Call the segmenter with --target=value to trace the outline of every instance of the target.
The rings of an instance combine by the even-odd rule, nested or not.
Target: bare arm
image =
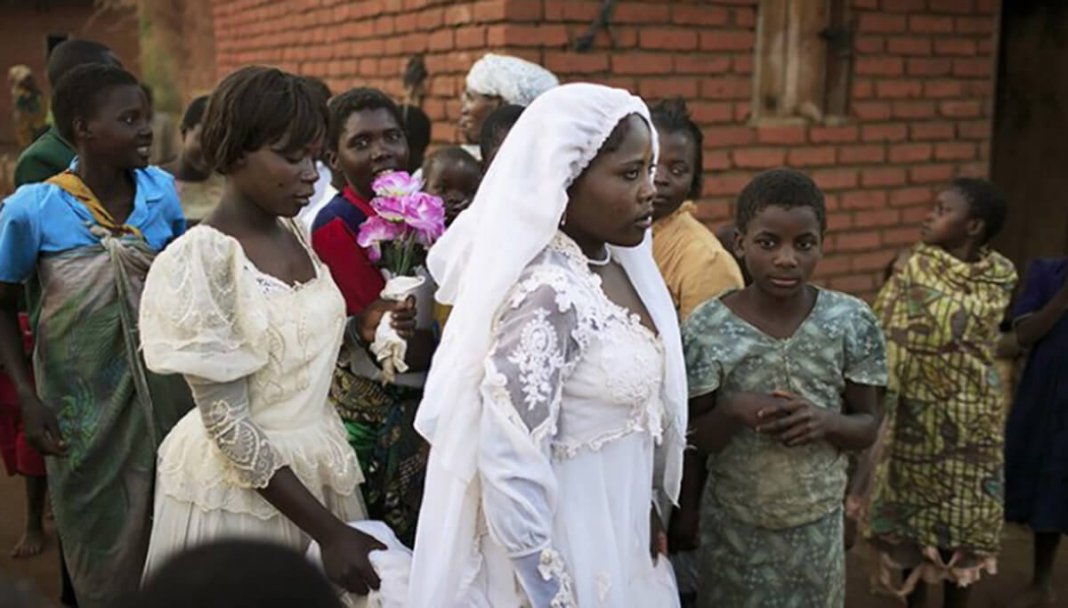
[[[847,380],[845,392],[845,411],[841,413],[816,406],[801,397],[780,393],[788,400],[775,406],[774,420],[758,427],[758,432],[773,435],[786,446],[793,447],[810,444],[819,441],[825,441],[842,450],[857,451],[867,448],[875,441],[880,420],[878,408],[878,389],[874,386],[857,384]]]
[[[1066,281],[1052,298],[1038,311],[1020,320],[1015,326],[1017,338],[1021,347],[1030,348],[1040,341],[1068,311],[1068,281]]]
[[[691,424],[690,435],[691,443],[702,451],[713,454],[720,452],[740,429],[747,427],[755,430],[766,416],[772,416],[779,400],[774,396],[755,393],[738,393],[723,399],[717,397],[717,392],[690,399],[690,411],[695,416]]]

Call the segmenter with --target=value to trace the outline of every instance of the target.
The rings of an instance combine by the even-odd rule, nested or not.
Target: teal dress
[[[848,455],[826,442],[790,448],[748,429],[738,431],[721,452],[708,457],[709,478],[702,498],[699,603],[702,607],[827,608],[844,606],[845,576],[842,505],[846,489]],[[884,337],[870,308],[860,300],[839,292],[819,290],[813,310],[789,339],[772,338],[734,313],[720,300],[710,300],[697,309],[682,328],[691,398],[714,393],[724,396],[745,392],[771,393],[779,389],[803,397],[815,405],[841,412],[846,382],[883,387],[887,380]]]

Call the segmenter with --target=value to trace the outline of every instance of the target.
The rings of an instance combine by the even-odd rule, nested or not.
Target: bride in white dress
[[[566,607],[670,607],[679,603],[668,560],[651,553],[652,531],[678,494],[686,420],[684,371],[676,315],[652,257],[648,229],[651,221],[656,141],[644,102],[624,91],[591,84],[570,84],[545,92],[525,111],[494,160],[474,202],[430,253],[429,267],[441,287],[438,298],[454,306],[428,380],[416,425],[432,444],[426,491],[419,524],[407,606]]]

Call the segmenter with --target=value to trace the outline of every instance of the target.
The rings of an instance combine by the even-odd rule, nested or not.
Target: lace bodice
[[[485,384],[495,401],[512,406],[538,442],[547,442],[556,458],[571,458],[584,449],[597,450],[607,442],[638,431],[651,433],[659,442],[664,408],[660,393],[663,376],[663,352],[659,339],[639,322],[639,318],[608,299],[602,289],[600,278],[589,270],[586,257],[572,240],[559,233],[547,249],[527,267],[494,323],[495,345],[488,363]]]

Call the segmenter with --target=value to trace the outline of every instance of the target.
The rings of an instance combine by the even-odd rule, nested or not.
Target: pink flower
[[[402,198],[408,195],[418,192],[421,186],[420,182],[406,172],[400,171],[395,171],[380,175],[372,184],[372,189],[378,197],[391,197]]]
[[[372,263],[376,263],[382,258],[381,247],[384,242],[394,241],[402,237],[408,230],[406,224],[390,221],[378,216],[372,216],[361,224],[357,237],[357,244],[368,251],[368,257]]]
[[[411,228],[415,230],[421,244],[429,246],[442,236],[445,226],[445,215],[444,204],[441,198],[422,192],[417,192],[407,196],[407,203],[404,215],[404,220]]]
[[[381,218],[394,222],[404,222],[407,216],[407,201],[405,196],[392,196],[384,195],[382,196],[377,196],[370,202],[371,206]]]

